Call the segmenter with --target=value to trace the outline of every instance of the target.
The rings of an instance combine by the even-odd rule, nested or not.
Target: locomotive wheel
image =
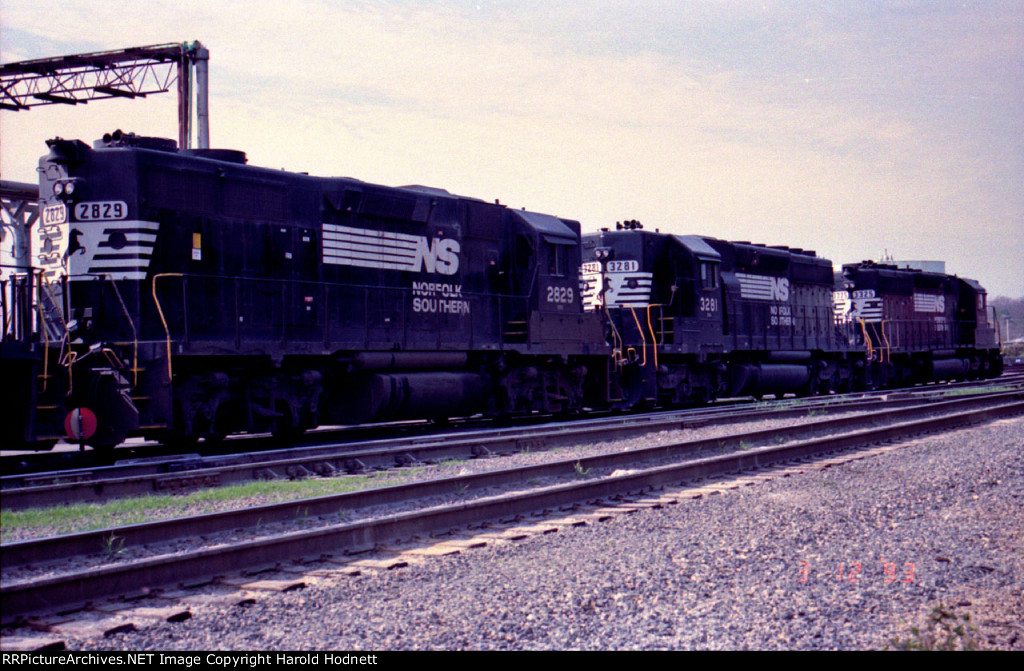
[[[109,453],[120,443],[114,443],[107,441],[94,441],[88,440],[84,443],[96,451],[102,453]]]
[[[271,434],[276,439],[286,442],[294,442],[303,436],[305,432],[305,429],[301,427],[287,426],[274,429]]]
[[[190,436],[175,435],[171,434],[162,438],[160,442],[167,446],[177,450],[187,450],[193,447],[197,444],[199,439],[198,436],[188,435]]]

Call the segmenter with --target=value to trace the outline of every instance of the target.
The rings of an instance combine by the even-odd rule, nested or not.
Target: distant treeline
[[[992,299],[989,304],[994,307],[997,315],[999,329],[1004,342],[1024,337],[1024,298],[1013,299],[1000,296]],[[1010,320],[1007,325],[1007,316]]]

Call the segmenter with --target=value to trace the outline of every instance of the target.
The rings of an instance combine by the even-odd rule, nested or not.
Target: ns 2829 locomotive
[[[902,360],[906,337],[892,344],[893,328],[834,318],[832,264],[806,251],[648,232],[635,225],[581,237],[579,222],[416,186],[393,189],[346,178],[323,178],[247,166],[243,153],[227,150],[178,150],[173,141],[116,132],[93,144],[55,138],[40,163],[41,220],[33,234],[33,270],[9,273],[4,280],[4,398],[0,408],[0,438],[9,446],[45,447],[66,434],[98,447],[112,446],[135,434],[177,441],[218,438],[237,431],[293,435],[313,426],[420,418],[577,412],[583,409],[699,402],[726,395],[817,393],[890,383],[999,374],[997,345],[983,309],[984,291],[969,280],[950,279],[958,295],[946,334],[964,343],[944,345],[941,360],[920,351],[911,357],[910,374],[884,375]],[[868,273],[849,272],[849,282],[867,281]],[[967,364],[957,371],[947,360],[958,357]],[[973,294],[978,310],[965,311]]]

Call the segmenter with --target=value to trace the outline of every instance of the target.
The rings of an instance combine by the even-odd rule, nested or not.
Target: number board
[[[128,210],[127,205],[124,201],[90,201],[77,203],[74,208],[75,219],[79,221],[95,221],[122,220],[126,218]]]
[[[607,262],[606,270],[610,273],[623,272],[635,272],[639,270],[639,262],[635,260],[626,260],[618,261],[612,260]]]
[[[67,222],[67,208],[62,202],[57,204],[45,206],[43,210],[42,223],[45,226],[62,224]]]

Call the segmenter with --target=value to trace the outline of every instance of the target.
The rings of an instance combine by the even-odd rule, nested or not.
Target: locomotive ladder
[[[659,316],[659,327],[662,337],[662,344],[675,344],[675,318],[672,316],[665,316],[663,314]]]
[[[27,274],[19,284],[21,291],[30,292],[23,297],[32,302],[19,307],[26,307],[26,311],[16,310],[24,335],[40,345],[42,370],[35,369],[35,387],[32,391],[29,407],[32,413],[30,434],[36,441],[54,441],[64,438],[62,431],[64,406],[62,400],[66,391],[70,389],[70,370],[68,370],[67,389],[58,382],[57,373],[51,370],[51,359],[55,359],[53,369],[67,357],[66,348],[70,339],[68,327],[59,304],[50,287],[42,278],[42,271],[33,271],[39,278]],[[42,431],[42,435],[35,434],[37,427]],[[34,310],[36,319],[29,317]]]
[[[528,321],[523,321],[513,320],[506,323],[504,334],[506,341],[510,343],[526,343],[528,340]]]

